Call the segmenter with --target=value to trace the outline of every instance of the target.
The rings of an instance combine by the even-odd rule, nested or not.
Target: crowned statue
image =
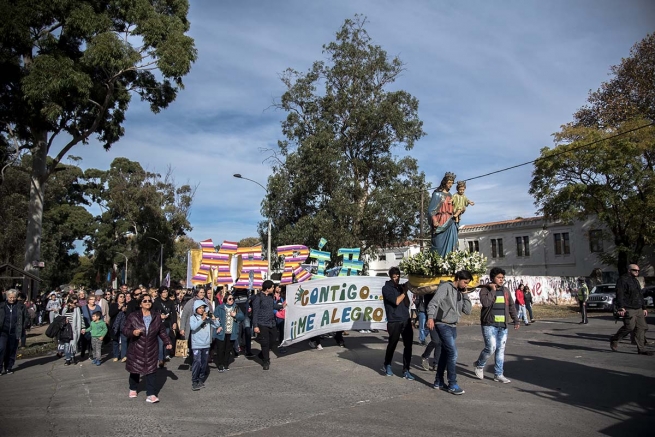
[[[456,175],[448,171],[443,178],[438,188],[434,190],[429,205],[428,209],[431,220],[431,250],[436,252],[443,257],[456,249],[458,241],[458,226],[454,214],[453,199],[450,191],[455,181]]]

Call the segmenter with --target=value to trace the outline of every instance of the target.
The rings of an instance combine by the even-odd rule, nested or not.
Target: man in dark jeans
[[[389,275],[392,280],[387,281],[383,287],[382,292],[387,320],[387,329],[389,336],[389,342],[386,351],[385,358],[382,371],[388,376],[393,376],[391,364],[395,350],[401,336],[402,338],[404,347],[403,356],[403,377],[409,380],[415,380],[414,376],[409,372],[412,354],[413,331],[410,319],[410,302],[407,292],[407,283],[399,285],[400,271],[398,267],[392,267],[389,271]]]
[[[640,285],[637,279],[639,275],[639,267],[635,264],[628,265],[628,273],[620,277],[616,285],[616,297],[619,316],[623,317],[623,321],[624,325],[610,339],[610,346],[613,351],[617,350],[619,341],[634,331],[637,344],[638,354],[643,355],[654,355],[653,351],[645,349],[645,333],[648,328],[646,321],[647,312]]]
[[[261,348],[260,357],[263,362],[263,370],[269,370],[270,366],[270,357],[269,355],[271,346],[277,338],[277,331],[274,313],[275,307],[274,297],[272,295],[274,287],[274,283],[270,280],[265,280],[262,285],[262,291],[255,298],[252,302],[253,314],[252,324],[254,333],[259,335]]]

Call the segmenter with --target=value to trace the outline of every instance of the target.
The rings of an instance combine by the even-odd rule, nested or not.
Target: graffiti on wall
[[[575,303],[571,293],[577,291],[577,281],[575,277],[537,276],[505,276],[505,285],[510,291],[514,300],[514,293],[520,284],[528,285],[533,295],[533,304],[562,304]],[[469,295],[474,304],[479,304],[479,292],[476,290]],[[480,284],[487,284],[491,281],[487,275],[480,277]]]

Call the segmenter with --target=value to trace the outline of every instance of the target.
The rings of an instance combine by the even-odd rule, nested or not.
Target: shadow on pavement
[[[652,399],[655,395],[655,378],[626,372],[609,370],[585,365],[574,362],[562,361],[541,357],[513,355],[517,361],[505,361],[505,371],[512,379],[522,381],[542,388],[533,390],[519,390],[538,397],[565,404],[573,407],[591,411],[622,422],[600,431],[602,434],[619,437],[634,435],[652,435],[655,418],[655,403]],[[644,357],[635,355],[635,359],[652,359],[649,357]]]
[[[569,350],[587,351],[591,352],[612,353],[621,353],[620,351],[616,352],[612,351],[609,347],[609,340],[607,343],[607,347],[601,348],[595,348],[583,346],[576,344],[570,344],[549,342],[533,341],[532,340],[527,342],[529,344],[539,346],[549,347],[558,349]],[[621,352],[626,354],[627,352]]]
[[[47,365],[51,363],[60,359],[55,353],[51,355],[45,356],[38,358],[33,359],[17,360],[16,362],[15,369],[21,370],[35,366]]]

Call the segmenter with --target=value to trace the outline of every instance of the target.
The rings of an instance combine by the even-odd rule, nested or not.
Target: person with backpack
[[[78,306],[78,301],[76,297],[70,296],[67,300],[66,305],[62,312],[62,316],[65,323],[60,330],[58,337],[60,348],[65,358],[65,365],[76,364],[75,355],[77,352],[77,346],[81,333],[83,319],[80,308]]]
[[[116,296],[116,301],[111,303],[109,307],[110,324],[113,349],[113,362],[125,362],[126,360],[128,343],[127,338],[121,331],[127,317],[126,314],[127,309],[126,294],[121,292]]]
[[[505,275],[505,270],[498,267],[491,268],[489,276],[491,283],[480,286],[480,302],[482,306],[480,320],[485,346],[474,365],[475,376],[480,379],[484,379],[484,368],[489,357],[495,352],[494,381],[505,383],[511,382],[504,374],[504,355],[508,332],[508,322],[511,316],[515,331],[519,329],[520,323],[511,294],[504,285]]]

